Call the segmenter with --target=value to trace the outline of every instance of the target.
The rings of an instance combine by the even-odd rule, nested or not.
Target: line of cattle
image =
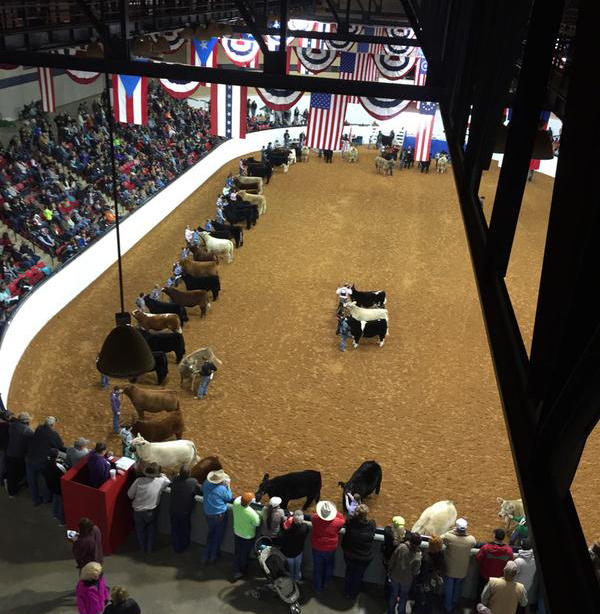
[[[406,150],[401,154],[399,162],[398,157],[400,150],[396,147],[387,147],[382,150],[381,155],[375,157],[374,163],[376,172],[386,175],[393,175],[393,170],[398,163],[398,169],[407,168],[412,168],[414,163],[414,155],[411,150]],[[445,173],[449,163],[449,159],[446,154],[442,154],[435,158],[437,173]],[[419,163],[424,166],[428,171],[430,160]]]

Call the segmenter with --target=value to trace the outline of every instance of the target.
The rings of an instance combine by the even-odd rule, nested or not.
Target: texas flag
[[[247,95],[247,87],[213,83],[211,86],[211,135],[244,139],[246,135]]]
[[[113,103],[115,119],[120,122],[134,124],[147,125],[147,77],[123,75],[113,75]]]

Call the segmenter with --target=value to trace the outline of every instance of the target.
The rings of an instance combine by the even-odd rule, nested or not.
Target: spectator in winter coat
[[[401,516],[393,516],[391,525],[386,525],[383,532],[384,536],[384,541],[381,548],[382,552],[382,560],[385,571],[384,590],[386,601],[389,599],[390,589],[390,581],[388,572],[389,562],[398,545],[408,539],[405,528],[405,519]]]
[[[249,557],[254,544],[257,529],[260,525],[260,516],[250,505],[254,500],[252,493],[244,493],[241,497],[237,497],[233,503],[233,524],[235,545],[233,570],[234,572],[232,580],[235,582],[240,579],[246,574],[249,561]]]
[[[271,497],[268,503],[263,509],[261,514],[262,534],[271,538],[275,544],[277,543],[282,531],[282,524],[285,519],[285,513],[281,507],[282,499],[276,496],[275,497]]]
[[[441,536],[446,548],[444,553],[446,568],[446,574],[444,580],[444,601],[445,607],[448,612],[452,611],[456,606],[461,595],[463,581],[467,574],[470,558],[471,549],[475,546],[476,540],[474,536],[469,535],[467,530],[468,524],[465,519],[459,518],[456,522],[455,528]]]
[[[66,463],[68,467],[72,467],[76,465],[79,461],[89,453],[87,446],[89,440],[85,438],[81,437],[74,441],[74,443],[72,447],[67,448],[66,453]]]
[[[42,425],[37,427],[29,444],[27,454],[25,459],[26,463],[27,479],[30,492],[34,506],[40,505],[43,502],[50,503],[52,499],[50,494],[44,486],[41,494],[39,488],[39,478],[51,449],[55,448],[63,452],[67,451],[60,436],[54,429],[56,422],[56,418],[49,416]]]
[[[79,521],[79,530],[72,547],[73,555],[78,569],[80,570],[91,562],[103,563],[103,555],[102,538],[100,530],[92,521],[87,518],[81,518]]]
[[[309,531],[309,527],[304,521],[304,515],[302,510],[296,510],[283,524],[279,545],[280,549],[288,561],[289,567],[294,581],[297,582],[302,578],[301,569],[305,541]]]
[[[208,528],[207,542],[202,557],[203,562],[214,562],[218,556],[225,533],[227,522],[228,503],[233,502],[233,496],[230,487],[230,478],[222,469],[208,472],[207,477],[202,486],[203,498],[203,509],[206,517]]]
[[[476,560],[479,566],[480,574],[480,579],[479,586],[481,590],[491,577],[495,578],[502,577],[506,562],[513,559],[513,553],[512,548],[504,543],[506,534],[503,528],[494,529],[494,541],[485,544],[481,546],[476,556]],[[477,593],[481,593],[480,589]]]
[[[111,601],[106,607],[103,614],[141,614],[140,608],[136,601],[130,598],[126,588],[118,586],[114,586],[110,591]]]
[[[397,614],[406,614],[406,604],[410,590],[414,580],[420,572],[422,558],[420,550],[421,536],[416,533],[412,533],[409,542],[400,544],[395,551],[390,560],[389,567],[389,573],[391,585],[388,606],[388,614],[395,614],[396,610],[396,605],[398,604]]]
[[[25,477],[25,458],[29,442],[33,436],[33,431],[29,425],[31,419],[29,414],[21,411],[16,420],[9,422],[8,431],[8,442],[6,454],[7,491],[10,499],[17,494],[20,485]]]
[[[333,503],[328,501],[320,501],[311,517],[312,527],[311,542],[313,554],[313,578],[315,591],[319,593],[332,578],[335,559],[335,552],[338,546],[339,532],[344,525],[344,518]]]
[[[44,478],[48,490],[52,498],[53,515],[59,521],[60,527],[65,525],[64,507],[61,486],[61,482],[62,476],[66,473],[67,469],[65,465],[58,459],[58,450],[53,448],[50,452],[44,465],[41,472]]]
[[[363,576],[374,555],[374,538],[376,527],[374,521],[368,519],[368,506],[361,504],[356,507],[353,515],[345,521],[345,534],[342,539],[342,547],[346,564],[345,581],[345,586],[344,590],[346,598],[355,600],[360,592]]]
[[[527,593],[529,594],[533,586],[536,570],[536,565],[534,553],[532,548],[531,541],[527,538],[522,541],[520,550],[514,562],[517,564],[518,572],[516,577],[516,581],[520,582],[524,587]]]
[[[421,568],[419,573],[415,580],[414,592],[415,594],[415,602],[412,611],[415,614],[431,614],[433,606],[433,593],[443,582],[443,578],[445,567],[444,556],[442,552],[443,546],[443,542],[440,537],[434,536],[429,541],[428,548],[422,556]]]
[[[200,486],[195,478],[190,477],[190,471],[184,466],[182,466],[178,475],[173,478],[170,487],[171,492],[170,499],[171,535],[173,550],[177,553],[182,552],[190,545],[191,523],[191,516],[195,501],[195,496],[200,493]]]
[[[102,571],[102,565],[97,562],[90,562],[84,566],[81,572],[80,579],[76,587],[76,598],[79,614],[101,614],[109,598],[109,593],[105,583]]]
[[[528,603],[527,594],[522,584],[514,580],[518,572],[518,567],[514,561],[510,560],[505,564],[502,578],[495,577],[491,576],[481,595],[481,603],[490,609],[493,614],[515,614],[518,605],[525,607]]]

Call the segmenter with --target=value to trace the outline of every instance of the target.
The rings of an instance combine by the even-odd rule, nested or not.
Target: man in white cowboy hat
[[[136,479],[126,493],[132,501],[134,513],[134,523],[140,549],[145,552],[152,552],[157,529],[157,515],[161,494],[171,482],[160,470],[160,466],[154,462],[150,462],[144,469],[144,475]]]
[[[230,487],[230,477],[221,469],[207,473],[207,477],[202,486],[203,494],[203,509],[206,516],[208,527],[208,533],[206,546],[203,552],[202,559],[203,563],[215,561],[219,554],[220,549],[224,536],[227,523],[227,504],[233,502],[233,496]]]
[[[169,501],[170,505],[171,531],[171,538],[174,552],[178,553],[184,551],[190,545],[191,525],[191,516],[195,501],[195,496],[201,493],[200,485],[196,479],[191,477],[189,469],[185,466],[181,466],[179,474],[175,476],[171,482],[170,488],[171,492]]]
[[[312,527],[311,542],[313,553],[313,572],[314,588],[317,593],[321,592],[324,587],[333,577],[335,554],[338,544],[338,533],[344,525],[344,518],[331,501],[320,501],[311,517]]]

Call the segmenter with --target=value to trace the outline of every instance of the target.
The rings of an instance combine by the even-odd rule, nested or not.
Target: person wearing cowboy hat
[[[335,554],[338,544],[338,533],[344,525],[344,518],[331,501],[320,501],[311,517],[312,527],[311,542],[313,554],[313,577],[315,592],[320,593],[326,584],[332,579],[335,559]]]
[[[136,533],[140,550],[147,552],[152,552],[157,529],[157,520],[158,510],[161,494],[170,483],[169,479],[161,473],[159,464],[152,462],[146,465],[143,471],[143,476],[136,479],[126,493],[132,501],[134,513],[134,520]]]
[[[202,563],[213,562],[217,559],[224,536],[227,523],[227,516],[228,504],[234,500],[230,486],[230,477],[221,469],[220,469],[209,472],[202,486],[203,496],[203,509],[206,517],[208,528],[207,542],[202,555]]]
[[[201,490],[198,481],[190,476],[190,472],[188,468],[182,465],[178,474],[172,480],[170,486],[171,495],[169,500],[170,506],[171,532],[172,547],[175,553],[183,552],[190,545],[191,525],[191,516],[195,501],[195,496],[201,494]]]

